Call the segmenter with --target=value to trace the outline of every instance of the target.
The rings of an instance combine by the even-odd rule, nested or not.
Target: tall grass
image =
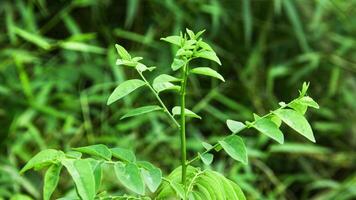
[[[118,117],[136,104],[138,98],[152,99],[149,94],[136,92],[122,103],[109,108],[104,105],[110,92],[116,86],[111,82],[121,82],[132,73],[114,65],[116,57],[113,43],[123,44],[135,54],[150,58],[146,63],[157,63],[158,72],[168,72],[172,52],[166,51],[158,36],[169,35],[187,27],[196,31],[206,29],[208,39],[221,58],[224,67],[219,70],[226,78],[226,83],[206,79],[205,83],[192,80],[191,90],[197,104],[188,106],[204,115],[206,124],[196,124],[199,129],[188,127],[191,136],[188,141],[189,150],[203,149],[199,140],[218,141],[219,137],[209,137],[212,133],[223,136],[227,131],[225,127],[217,125],[216,121],[224,121],[228,118],[241,119],[252,118],[252,112],[265,114],[280,100],[292,96],[288,91],[296,91],[303,81],[311,81],[310,91],[323,108],[310,114],[318,143],[312,146],[305,144],[300,136],[293,139],[300,142],[281,146],[271,143],[262,136],[248,138],[246,142],[250,153],[251,165],[244,166],[220,159],[212,168],[222,171],[232,179],[237,180],[250,199],[353,199],[356,195],[356,157],[354,151],[356,147],[356,78],[356,31],[355,16],[356,1],[331,0],[299,1],[286,0],[256,1],[244,0],[238,1],[198,0],[192,1],[154,0],[106,1],[82,0],[68,1],[22,0],[2,0],[0,4],[0,111],[0,196],[4,199],[14,198],[18,195],[26,195],[37,200],[40,196],[39,187],[41,174],[35,173],[28,176],[18,176],[18,169],[39,150],[47,148],[63,148],[98,143],[105,143],[135,149],[137,153],[168,170],[177,164],[179,142],[172,129],[163,123],[161,114],[154,114],[121,122]],[[69,181],[62,181],[58,191],[61,195],[70,193]],[[117,192],[116,184],[104,186],[111,192]],[[176,150],[168,151],[167,145],[175,146]],[[140,125],[140,129],[131,129]]]

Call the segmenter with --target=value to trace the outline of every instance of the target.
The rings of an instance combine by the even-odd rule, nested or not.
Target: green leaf
[[[314,137],[313,132],[310,125],[306,119],[303,115],[291,109],[279,109],[281,110],[277,110],[273,113],[275,114],[280,118],[281,118],[284,123],[285,123],[293,129],[308,139],[313,142],[315,142],[315,138]]]
[[[112,152],[112,156],[118,159],[123,160],[129,162],[134,162],[136,161],[136,157],[134,153],[133,152],[133,151],[126,149],[118,147],[114,147],[116,148],[111,148],[110,151]]]
[[[172,44],[174,44],[180,46],[181,44],[181,39],[183,39],[179,36],[167,36],[169,37],[161,38],[161,40],[171,43]]]
[[[311,97],[307,96],[305,96],[300,99],[299,100],[300,103],[304,105],[318,109],[319,109],[319,107],[318,103],[314,101]]]
[[[192,111],[186,108],[185,109],[185,116],[190,117],[201,119],[201,117]],[[174,108],[173,106],[172,112],[173,116],[178,115],[182,114],[181,113],[181,107],[179,106],[175,106]]]
[[[303,115],[306,113],[308,106],[303,104],[298,100],[299,101],[294,101],[289,104],[289,107],[294,109],[296,111]]]
[[[181,184],[174,181],[173,181],[171,182],[170,183],[171,187],[173,188],[176,193],[181,199],[185,199],[185,197],[184,186]]]
[[[241,122],[233,120],[228,119],[226,122],[227,125],[229,129],[232,133],[237,133],[244,129],[247,126]]]
[[[220,141],[219,142],[222,147],[228,155],[229,155],[234,159],[243,163],[243,164],[247,164],[248,161],[246,149],[245,145],[241,137],[234,135],[233,135],[226,137],[224,140]]]
[[[144,181],[151,192],[155,192],[161,183],[162,179],[162,174],[161,170],[150,163],[145,161],[141,161],[137,163],[140,167],[144,167],[142,168],[141,169],[141,173],[144,180]]]
[[[130,55],[125,49],[125,48],[117,44],[115,44],[115,47],[120,57],[124,60],[131,60],[131,56]]]
[[[52,164],[48,169],[46,173],[44,178],[43,195],[43,199],[46,200],[50,200],[50,198],[58,184],[61,170],[62,169],[62,165],[60,164]]]
[[[186,31],[191,39],[195,39],[195,35],[193,31],[187,28],[186,27]]]
[[[94,200],[95,196],[95,179],[91,166],[90,161],[87,159],[74,160],[72,159],[64,159],[66,160],[62,160],[62,163],[66,168],[71,176],[76,186],[77,191],[79,196],[83,199],[90,200]]]
[[[144,195],[145,191],[144,181],[143,180],[141,176],[139,168],[134,164],[133,163],[129,163],[125,165],[121,163],[116,163],[114,166],[116,176],[122,184],[123,185],[130,190],[138,194],[143,195]]]
[[[213,61],[219,64],[220,66],[221,64],[221,63],[215,52],[211,51],[202,50],[204,51],[200,51],[194,54],[196,55],[194,56],[198,57],[208,59]]]
[[[222,75],[221,75],[216,71],[208,67],[198,67],[196,68],[195,68],[189,71],[191,72],[191,73],[203,75],[214,77],[223,81],[224,83],[225,81]]]
[[[148,105],[150,106],[145,106],[133,109],[134,110],[131,110],[119,119],[123,119],[126,118],[140,115],[155,111],[159,110],[163,110],[162,109],[160,106],[154,105]]]
[[[51,48],[51,44],[45,40],[43,36],[28,32],[24,30],[14,26],[14,29],[13,29],[15,33],[27,41],[34,44],[35,45],[45,50],[49,50]]]
[[[202,146],[207,150],[209,150],[213,148],[214,147],[210,144],[206,142],[202,142]]]
[[[95,183],[95,191],[97,192],[99,189],[101,184],[102,172],[102,163],[104,162],[93,159],[90,159],[90,163],[93,171]]]
[[[199,41],[198,44],[198,46],[202,48],[204,50],[209,51],[213,51],[214,53],[214,51],[210,45],[203,41]]]
[[[205,165],[210,165],[212,163],[213,159],[213,154],[208,153],[202,154],[198,153],[198,154],[200,158],[203,162]]]
[[[108,147],[102,144],[95,144],[97,145],[84,146],[86,147],[73,148],[73,150],[90,155],[102,158],[106,160],[110,160],[112,155],[112,154]]]
[[[118,59],[116,61],[116,65],[123,65],[131,67],[136,67],[138,64],[138,62],[128,60]]]
[[[179,69],[184,66],[185,62],[186,61],[176,58],[175,57],[171,66],[172,70],[175,71]]]
[[[89,45],[85,43],[73,41],[64,41],[59,43],[60,47],[62,47],[62,48],[75,51],[86,52],[99,54],[103,54],[107,51],[105,50],[107,49],[96,46],[90,45]]]
[[[169,82],[178,82],[181,80],[177,78],[166,74],[162,74],[158,76],[153,80],[153,84],[152,85],[154,89],[158,92],[161,92],[165,90],[180,90],[180,86],[175,85]]]
[[[259,118],[252,126],[260,132],[271,138],[281,144],[285,143],[284,142],[284,137],[283,133],[279,130],[276,124],[270,120],[266,118]]]
[[[48,149],[42,151],[37,154],[32,158],[27,163],[22,169],[20,172],[21,174],[32,168],[39,169],[55,163],[60,161],[61,158],[63,158],[65,154],[61,151],[56,150],[52,149]]]
[[[109,97],[107,103],[107,105],[109,105],[118,100],[124,97],[140,87],[146,84],[144,81],[137,79],[130,79],[132,80],[128,80],[122,83],[118,86],[117,86],[113,92]]]

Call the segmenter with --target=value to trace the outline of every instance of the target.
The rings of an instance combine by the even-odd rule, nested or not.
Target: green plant
[[[78,198],[83,199],[151,199],[222,199],[235,200],[247,199],[238,185],[217,172],[209,169],[203,170],[192,165],[195,161],[200,160],[207,165],[211,164],[214,156],[211,152],[223,150],[232,158],[244,164],[248,163],[247,151],[242,138],[238,134],[243,130],[252,128],[283,145],[285,137],[279,128],[283,122],[291,128],[311,141],[315,142],[313,132],[304,115],[308,107],[319,108],[318,104],[306,94],[310,84],[304,83],[297,98],[288,103],[280,102],[280,107],[263,116],[254,114],[254,121],[242,123],[234,120],[227,120],[226,124],[231,133],[213,145],[203,142],[202,144],[206,150],[190,160],[187,159],[186,144],[186,117],[202,119],[199,115],[186,108],[186,98],[188,77],[193,74],[209,76],[225,81],[221,74],[209,67],[192,67],[192,61],[199,58],[211,60],[221,65],[220,61],[213,49],[200,38],[204,31],[196,33],[188,29],[185,33],[178,36],[170,36],[161,39],[178,47],[176,54],[171,66],[172,70],[180,74],[179,78],[166,74],[160,74],[154,79],[152,85],[145,77],[143,73],[153,71],[156,67],[149,67],[142,63],[142,57],[132,57],[121,45],[115,45],[120,57],[115,64],[126,66],[136,70],[140,78],[128,80],[118,85],[108,99],[107,104],[109,105],[121,99],[137,89],[145,86],[153,93],[159,105],[148,105],[131,110],[120,119],[132,117],[155,111],[163,111],[180,132],[181,152],[181,165],[165,178],[162,177],[161,169],[146,161],[138,161],[134,153],[130,150],[117,147],[113,149],[101,144],[75,148],[69,152],[65,153],[59,150],[49,149],[41,151],[24,166],[21,173],[33,168],[36,170],[48,167],[44,180],[43,199],[49,199],[58,184],[61,170],[64,165],[75,183]],[[138,196],[122,195],[111,196],[99,191],[102,177],[103,166],[111,166],[122,185]],[[178,92],[180,105],[169,109],[160,97],[160,93],[169,90]],[[152,194],[147,194],[145,190],[146,185]],[[89,156],[88,158],[82,158],[82,154]],[[181,117],[176,120],[176,116]]]

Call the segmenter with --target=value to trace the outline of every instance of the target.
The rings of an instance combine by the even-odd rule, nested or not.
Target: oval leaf
[[[57,162],[61,160],[60,159],[64,157],[64,153],[61,151],[56,150],[52,149],[49,149],[41,151],[32,158],[27,163],[22,169],[19,173],[23,173],[31,168],[40,169],[44,167]]]
[[[162,174],[161,170],[150,163],[145,161],[141,161],[137,163],[141,167],[141,173],[143,177],[144,181],[151,192],[155,192],[161,183],[162,179]]]
[[[188,109],[185,108],[185,116],[190,117],[201,119],[201,117],[192,111]],[[173,116],[178,115],[182,114],[181,113],[181,107],[179,106],[175,106],[174,108],[173,106],[172,112]]]
[[[43,199],[46,200],[50,200],[50,198],[58,184],[61,170],[62,169],[62,165],[60,164],[52,164],[48,169],[46,173],[44,178],[43,195]]]
[[[212,163],[213,159],[214,155],[213,157],[213,154],[208,153],[202,154],[198,153],[200,158],[203,162],[205,165],[210,165]]]
[[[214,77],[223,81],[224,83],[225,81],[222,75],[221,75],[216,71],[208,67],[198,67],[196,68],[192,68],[194,69],[190,70],[191,73],[203,75]]]
[[[179,69],[184,66],[185,62],[186,61],[176,58],[173,60],[173,63],[171,65],[172,70],[175,71]]]
[[[227,125],[229,129],[232,133],[237,133],[244,129],[246,127],[245,124],[244,124],[241,122],[233,120],[229,120],[229,118],[226,122]]]
[[[234,135],[233,135],[225,138],[224,140],[220,141],[219,142],[222,147],[228,155],[229,155],[234,159],[243,163],[243,164],[247,164],[247,154],[245,145],[241,137]]]
[[[291,109],[279,109],[281,110],[277,110],[273,113],[275,114],[280,118],[281,118],[284,123],[285,123],[293,129],[308,139],[313,142],[315,142],[315,138],[314,137],[313,132],[310,125],[304,116],[296,111],[295,111]]]
[[[180,46],[181,44],[181,39],[183,39],[179,36],[167,36],[169,37],[161,38],[161,40],[171,43],[172,44],[174,44]]]
[[[81,199],[92,200],[94,200],[95,196],[95,180],[91,166],[90,161],[86,159],[79,160],[67,159],[66,159],[62,161],[62,163],[66,168],[71,176],[76,186],[77,191]]]
[[[284,142],[284,137],[283,133],[279,130],[276,124],[270,120],[266,118],[259,118],[252,126],[260,132],[271,138],[281,144],[285,143]]]
[[[155,105],[151,105],[149,106],[145,106],[133,109],[134,110],[131,110],[122,117],[119,119],[123,119],[126,118],[140,115],[155,111],[160,110],[161,110],[163,109],[159,106]]]
[[[318,109],[319,109],[319,107],[318,103],[314,101],[311,97],[307,96],[302,97],[299,101],[301,104],[311,107]]]
[[[110,160],[112,155],[112,154],[108,147],[102,144],[96,144],[98,145],[93,145],[82,147],[77,148],[73,148],[73,150],[83,153],[102,158],[106,160]]]
[[[131,60],[131,56],[130,55],[125,49],[125,48],[117,44],[115,44],[115,47],[120,57],[125,60]]]
[[[146,84],[144,81],[137,79],[131,79],[133,80],[128,80],[122,83],[118,86],[117,86],[113,92],[109,97],[107,103],[107,105],[109,105],[118,100],[124,97],[132,92],[138,88]]]
[[[130,162],[134,162],[136,161],[136,157],[134,153],[133,152],[133,151],[126,149],[118,147],[114,148],[111,148],[110,151],[112,152],[112,156],[118,159]]]
[[[219,64],[220,66],[221,64],[221,63],[215,52],[211,51],[210,51],[202,50],[204,51],[200,51],[195,54],[196,58],[197,57],[208,59],[213,61]]]
[[[135,164],[131,163],[129,163],[125,165],[121,163],[116,163],[114,166],[116,176],[122,184],[123,185],[130,190],[138,194],[142,195],[145,193],[145,189],[143,180],[140,173],[139,169]]]

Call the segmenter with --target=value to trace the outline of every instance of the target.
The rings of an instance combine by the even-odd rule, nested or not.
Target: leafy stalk
[[[159,95],[154,89],[144,76],[142,72],[138,70],[137,71],[142,79],[153,93],[158,101],[162,107],[164,111],[178,128],[180,128],[180,125],[170,112],[162,100],[159,96]]]
[[[182,69],[182,75],[181,90],[180,94],[181,108],[180,128],[181,146],[181,155],[182,175],[182,183],[184,186],[185,188],[186,182],[186,166],[187,168],[186,161],[186,144],[185,121],[185,103],[186,89],[188,73],[188,69],[189,67],[187,62],[184,67]]]

